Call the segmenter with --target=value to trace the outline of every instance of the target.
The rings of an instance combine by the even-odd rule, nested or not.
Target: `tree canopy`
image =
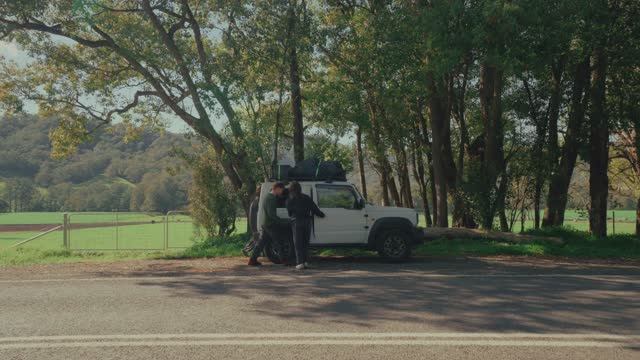
[[[634,0],[478,0],[428,1],[362,0],[342,1],[276,0],[260,1],[170,0],[0,1],[0,33],[3,39],[18,44],[33,60],[27,67],[3,60],[0,70],[0,97],[6,113],[24,111],[34,102],[43,116],[55,115],[60,121],[50,133],[54,157],[71,155],[100,128],[121,123],[124,137],[134,137],[140,126],[161,128],[167,119],[183,121],[200,141],[209,145],[223,180],[246,210],[258,182],[269,175],[271,164],[285,155],[290,147],[294,160],[313,155],[336,157],[354,168],[363,193],[388,205],[423,208],[428,225],[513,229],[515,212],[533,211],[535,226],[562,226],[577,163],[589,165],[587,207],[592,233],[606,237],[606,211],[612,202],[613,184],[638,178],[638,133],[640,73],[640,3]],[[34,171],[26,162],[20,171],[26,174]]]

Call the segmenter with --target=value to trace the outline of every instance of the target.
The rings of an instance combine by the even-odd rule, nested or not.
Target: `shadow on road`
[[[173,296],[192,297],[215,301],[217,297],[231,297],[246,302],[246,311],[269,317],[324,323],[331,322],[344,323],[365,328],[395,322],[417,327],[423,324],[450,331],[543,332],[547,333],[582,332],[638,333],[640,329],[640,273],[637,268],[625,266],[592,266],[577,264],[556,265],[543,263],[535,266],[524,261],[516,262],[470,259],[443,261],[424,259],[402,264],[389,264],[373,258],[349,259],[316,259],[317,269],[296,273],[290,268],[269,265],[255,270],[241,265],[224,276],[185,277],[165,282],[141,281],[140,285],[165,287]]]

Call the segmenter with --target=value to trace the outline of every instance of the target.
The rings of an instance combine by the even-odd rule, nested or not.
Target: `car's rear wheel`
[[[281,247],[273,240],[269,241],[265,247],[265,254],[272,263],[279,264],[283,262],[283,260],[291,263],[295,253],[293,242],[289,239],[285,239]],[[282,249],[282,255],[280,252]]]
[[[399,261],[407,259],[411,254],[411,240],[408,233],[400,229],[394,229],[383,232],[379,238],[378,247],[378,251],[379,255],[386,259],[394,261]]]

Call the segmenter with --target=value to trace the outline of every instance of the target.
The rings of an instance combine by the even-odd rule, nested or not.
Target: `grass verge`
[[[167,254],[162,258],[169,259],[179,259],[204,258],[238,256],[242,256],[242,249],[249,238],[249,234],[244,233],[242,234],[234,234],[227,237],[215,238],[207,239],[203,241],[196,243],[189,248],[172,254]]]
[[[552,228],[550,229],[532,230],[525,233],[529,235],[545,237],[555,237],[564,239],[564,244],[559,244],[543,241],[536,241],[529,243],[512,243],[501,241],[482,239],[456,239],[450,240],[442,239],[429,242],[418,247],[414,253],[418,255],[449,256],[474,255],[478,256],[501,255],[546,256],[553,256],[575,258],[613,259],[640,259],[640,239],[633,235],[611,235],[605,239],[599,239],[592,236],[588,233],[567,228]]]
[[[589,259],[623,259],[640,260],[640,239],[632,235],[614,235],[604,239],[597,239],[585,232],[564,228],[555,228],[526,232],[530,235],[545,237],[558,237],[564,240],[563,245],[542,241],[521,244],[485,239],[441,239],[428,242],[417,247],[414,251],[415,256],[440,256],[444,257],[469,256],[511,255],[532,256],[551,256]],[[48,263],[91,262],[109,262],[121,260],[150,259],[184,259],[241,256],[241,250],[248,238],[248,234],[236,234],[228,237],[209,239],[195,244],[188,249],[165,252],[154,251],[150,252],[122,251],[90,252],[80,252],[64,250],[44,250],[24,248],[0,250],[0,266],[13,266]],[[314,251],[317,256],[372,256],[374,252],[358,249],[322,249]]]
[[[52,250],[25,248],[18,248],[14,249],[5,249],[0,251],[0,267],[5,266],[18,266],[36,264],[50,264],[61,263],[84,262],[110,262],[122,260],[147,259],[157,259],[171,254],[160,252],[120,251],[88,252],[84,251],[60,250]]]

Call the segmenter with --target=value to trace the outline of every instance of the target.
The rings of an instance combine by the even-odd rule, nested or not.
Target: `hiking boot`
[[[303,264],[300,264],[296,265],[295,269],[298,270],[303,270],[305,269],[305,265]]]
[[[259,262],[255,259],[250,259],[248,263],[249,266],[260,266],[263,264]]]

